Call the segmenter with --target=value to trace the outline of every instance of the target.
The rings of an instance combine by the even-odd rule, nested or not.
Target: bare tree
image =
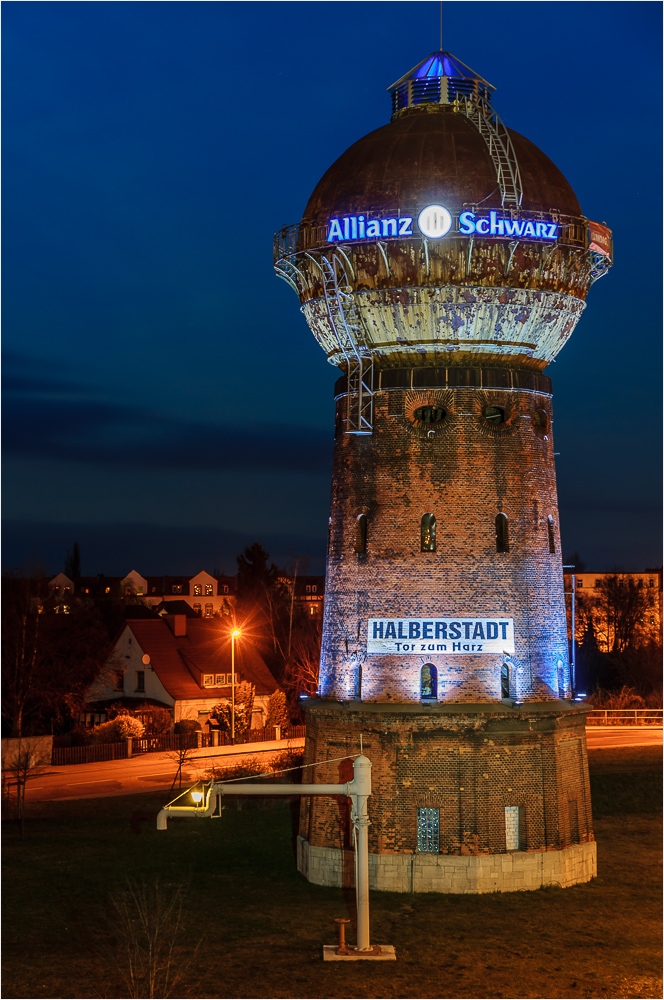
[[[113,957],[115,967],[130,998],[165,998],[173,996],[174,991],[179,998],[191,991],[196,985],[190,977],[194,969],[201,941],[192,948],[189,939],[185,940],[186,924],[185,903],[188,892],[183,884],[166,889],[157,876],[153,882],[128,883],[125,889],[113,893],[110,898],[113,921],[112,929],[115,946]]]
[[[627,649],[641,646],[651,638],[652,629],[649,623],[650,614],[654,608],[655,594],[651,589],[638,586],[636,581],[626,574],[616,573],[601,580],[596,589],[596,594],[588,610],[592,618],[599,643],[609,652],[622,653]]]
[[[24,838],[25,799],[26,787],[29,780],[42,772],[44,767],[51,763],[51,739],[42,737],[20,737],[16,739],[3,740],[3,755],[2,766],[6,795],[10,801],[11,787],[15,788],[14,810],[20,825],[21,838]]]

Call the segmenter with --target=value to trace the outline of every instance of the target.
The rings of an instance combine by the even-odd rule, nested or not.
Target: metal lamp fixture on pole
[[[241,635],[240,629],[233,629],[231,633],[231,664],[232,682],[231,686],[232,690],[231,695],[231,743],[234,744],[235,738],[235,639]]]

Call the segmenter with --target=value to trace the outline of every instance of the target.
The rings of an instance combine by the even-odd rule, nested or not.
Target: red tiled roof
[[[228,687],[200,687],[197,676],[204,673],[231,673],[231,643],[227,627],[221,627],[216,619],[186,619],[187,636],[175,636],[166,621],[159,619],[128,620],[127,624],[143,651],[149,655],[151,665],[167,692],[176,700],[205,697],[228,696]],[[271,694],[277,689],[277,685],[262,657],[247,639],[238,639],[235,645],[235,669],[242,679],[253,683],[257,694]]]

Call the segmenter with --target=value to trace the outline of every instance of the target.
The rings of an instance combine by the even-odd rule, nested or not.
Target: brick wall
[[[510,616],[515,623],[515,652],[510,661],[510,694],[519,700],[543,701],[569,695],[569,668],[553,448],[551,396],[527,390],[459,389],[384,390],[375,394],[374,433],[363,438],[342,433],[346,398],[338,398],[320,687],[321,696],[344,700],[360,695],[363,701],[415,702],[420,700],[420,669],[428,661],[438,669],[439,700],[446,702],[500,702],[502,655],[366,655],[368,617]],[[437,551],[420,552],[420,517],[430,511],[437,519]],[[427,427],[417,422],[414,410],[428,404],[446,409],[444,422]],[[509,519],[509,552],[496,552],[495,517],[501,510]],[[367,550],[361,555],[354,551],[357,516],[367,515]],[[504,408],[507,420],[498,427],[482,416],[486,405]],[[550,552],[547,518],[552,517],[555,552]],[[544,428],[536,420],[542,410],[546,415]]]
[[[306,706],[307,724],[306,766],[325,759],[332,762],[305,770],[303,781],[328,782],[346,781],[352,777],[352,761],[333,759],[359,753],[360,744],[372,763],[369,846],[374,853],[414,853],[417,849],[417,808],[428,806],[440,810],[440,854],[476,856],[506,852],[505,806],[519,806],[520,851],[557,850],[593,840],[583,711],[576,707],[533,705],[521,708],[432,706],[429,710],[414,706],[339,704],[314,699]],[[300,835],[314,847],[350,848],[349,801],[318,797],[302,801]]]

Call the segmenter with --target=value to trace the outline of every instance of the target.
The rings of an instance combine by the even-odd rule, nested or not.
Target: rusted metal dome
[[[363,137],[346,150],[325,173],[309,199],[302,220],[323,226],[332,215],[399,211],[415,215],[422,205],[440,202],[454,212],[461,212],[465,206],[480,205],[484,209],[501,208],[501,194],[495,167],[485,140],[465,114],[455,113],[451,105],[426,104],[403,109],[393,121]],[[521,177],[522,187],[521,210],[579,217],[581,213],[578,201],[571,187],[559,169],[539,148],[519,133],[509,130]]]

